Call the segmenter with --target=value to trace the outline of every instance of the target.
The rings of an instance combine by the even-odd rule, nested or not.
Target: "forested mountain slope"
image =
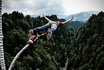
[[[68,70],[104,70],[104,66],[103,68],[104,64],[104,13],[102,12],[101,12],[97,15],[92,15],[85,25],[86,26],[81,27],[78,31],[73,38],[69,47],[68,56],[69,54],[69,59]]]
[[[69,27],[69,24],[66,24],[57,29],[57,31],[53,34],[51,39],[48,41],[47,41],[45,36],[39,38],[34,44],[29,46],[22,54],[18,59],[15,64],[13,70],[61,70],[62,66],[63,68],[67,62],[68,62],[68,66],[66,66],[67,70],[102,70],[104,69],[103,65],[104,67],[104,13],[102,12],[101,12],[97,15],[95,15],[91,16],[89,20],[78,30],[73,29]],[[35,27],[43,25],[48,22],[42,17],[31,18],[29,15],[25,16],[21,13],[14,11],[14,12],[9,14],[5,13],[2,15],[3,25],[4,44],[5,56],[7,68],[8,68],[15,55],[24,47],[28,40],[28,30]],[[53,16],[46,16],[53,20],[58,19],[56,15],[51,15]],[[61,20],[62,21],[65,19]],[[67,60],[68,58],[68,61],[66,61]]]
[[[73,29],[70,30],[69,26],[68,25],[70,24],[65,24],[65,25],[60,27],[53,35],[51,39],[48,42],[45,37],[45,36],[39,38],[34,44],[29,46],[22,54],[18,59],[15,64],[13,70],[60,70],[61,67],[65,66],[66,61],[67,57],[67,47],[69,46],[71,39],[71,38],[73,35]],[[29,16],[30,15],[24,16],[23,14],[16,11],[13,12],[9,14],[5,13],[4,13],[2,17],[3,17],[3,28],[4,40],[4,44],[5,56],[7,68],[8,68],[15,55],[24,47],[27,42],[28,37],[27,37],[29,29],[43,25],[48,22],[42,17],[39,17],[33,18]],[[58,19],[56,15],[51,15],[53,16],[46,16],[53,20]]]

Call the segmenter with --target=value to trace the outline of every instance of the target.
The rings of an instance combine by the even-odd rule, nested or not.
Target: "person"
[[[72,18],[62,22],[60,21],[54,21],[43,15],[44,17],[44,18],[49,22],[45,24],[45,25],[31,29],[30,31],[29,29],[29,33],[28,37],[29,35],[29,39],[28,43],[33,43],[34,37],[35,39],[38,34],[38,32],[46,30],[48,31],[43,33],[45,35],[47,35],[47,39],[49,40],[54,32],[55,31],[56,31],[59,26],[60,28],[60,26],[65,24],[73,20],[73,16]]]

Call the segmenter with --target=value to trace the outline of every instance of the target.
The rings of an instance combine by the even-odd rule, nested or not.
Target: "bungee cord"
[[[10,65],[10,68],[9,66],[8,70],[12,70],[13,67],[17,59],[23,51],[27,48],[29,48],[27,47],[31,44],[26,44],[17,54],[14,58]],[[41,35],[37,35],[37,36],[34,41],[35,42],[39,37],[45,35],[43,34]]]

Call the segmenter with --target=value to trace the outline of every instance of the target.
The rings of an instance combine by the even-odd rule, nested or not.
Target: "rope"
[[[6,70],[5,62],[4,55],[4,50],[2,45],[0,43],[0,60],[1,70]]]
[[[9,69],[7,70],[12,70],[13,67],[15,62],[16,62],[17,59],[20,55],[30,44],[28,44],[22,48],[14,58],[11,64],[10,65]],[[34,41],[35,42],[39,37],[45,35],[43,34],[41,35],[37,35],[37,36]]]
[[[4,55],[3,43],[3,39],[2,26],[2,22],[1,11],[0,14],[0,62],[1,70],[6,70],[5,62]]]
[[[13,66],[15,62],[19,56],[29,45],[28,43],[21,51],[20,49],[20,52],[16,55],[11,64],[8,70],[12,70]]]

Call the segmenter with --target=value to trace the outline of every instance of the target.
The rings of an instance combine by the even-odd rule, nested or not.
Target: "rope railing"
[[[2,16],[1,12],[2,14],[1,7],[2,1],[0,0],[0,62],[1,70],[6,70],[5,60],[4,57],[4,52],[3,43],[3,39],[2,26]]]

